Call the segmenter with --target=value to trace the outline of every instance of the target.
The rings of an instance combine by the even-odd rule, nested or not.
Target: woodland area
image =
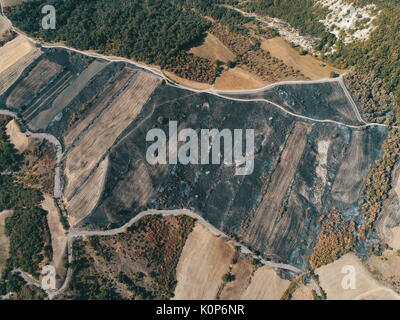
[[[9,257],[6,263],[6,267],[0,277],[0,295],[4,295],[8,292],[20,292],[23,288],[23,295],[30,295],[31,298],[41,296],[37,291],[22,284],[22,279],[16,274],[11,272],[12,270],[18,268],[37,277],[39,270],[39,264],[46,259],[48,262],[52,257],[52,249],[50,243],[50,233],[46,217],[47,212],[41,209],[41,202],[43,198],[41,190],[24,186],[18,182],[17,178],[20,171],[24,164],[24,154],[18,154],[17,151],[10,142],[6,133],[6,124],[12,119],[0,116],[0,134],[1,158],[0,193],[0,211],[7,210],[13,210],[13,213],[6,219],[5,228],[5,232],[9,239],[10,246],[9,251]]]

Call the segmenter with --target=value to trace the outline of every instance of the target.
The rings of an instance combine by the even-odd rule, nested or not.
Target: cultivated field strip
[[[270,182],[261,202],[257,209],[249,227],[245,232],[245,236],[246,240],[258,249],[263,250],[267,247],[273,247],[275,239],[282,237],[280,224],[290,224],[290,220],[281,219],[283,205],[283,201],[294,178],[301,158],[307,142],[307,137],[311,127],[298,121],[295,125],[287,140],[277,165],[270,179]],[[289,226],[284,226],[283,230],[290,230]]]
[[[95,208],[104,188],[107,172],[108,165],[109,161],[107,156],[105,159],[101,161],[94,171],[90,176],[83,184],[78,191],[67,204],[66,208],[69,213],[69,220],[72,225],[76,225],[82,220],[86,217],[91,214],[92,210]]]
[[[190,234],[183,249],[177,268],[177,285],[174,299],[186,299],[190,300],[199,299],[215,299],[221,284],[221,280],[223,275],[228,272],[232,260],[235,255],[235,250],[233,246],[222,239],[217,237],[209,231],[202,225],[198,223]]]
[[[338,300],[383,300],[387,299],[392,300],[400,300],[400,296],[396,292],[380,283],[377,281],[354,253],[349,253],[332,263],[321,267],[316,270],[321,285],[327,295],[327,299]],[[356,283],[354,289],[348,289],[341,284],[346,274],[355,274]],[[343,273],[342,271],[344,267],[354,268],[354,273]]]
[[[41,111],[43,109],[47,106],[47,104],[54,100],[60,93],[68,87],[73,77],[71,73],[68,71],[60,74],[58,78],[52,83],[42,92],[40,94],[37,99],[32,101],[32,102],[28,107],[23,113],[24,118],[28,121],[37,116]]]
[[[100,72],[106,67],[107,63],[98,61],[95,60],[64,90],[58,95],[53,102],[51,107],[41,112],[34,118],[30,121],[29,125],[34,131],[46,129],[49,124],[63,109],[69,105],[72,101],[90,81],[96,74]]]
[[[103,156],[112,146],[118,137],[137,116],[155,88],[159,85],[160,80],[152,75],[139,71],[136,77],[129,86],[112,105],[106,113],[104,113],[79,141],[66,157],[65,166],[65,173],[68,182],[65,191],[65,196],[69,201],[75,189],[80,187],[87,178]]]
[[[13,40],[0,48],[0,55],[2,58],[0,61],[0,95],[5,93],[17,80],[21,76],[23,72],[33,61],[39,57],[42,53],[39,49],[35,48],[32,44],[23,38],[18,37]]]
[[[115,79],[109,87],[105,88],[98,98],[94,101],[94,105],[89,111],[87,115],[76,124],[65,134],[64,138],[65,152],[67,153],[69,149],[72,145],[77,143],[80,138],[85,135],[86,131],[98,120],[102,113],[106,111],[111,106],[113,102],[117,100],[119,95],[123,92],[126,87],[133,78],[137,71],[127,68],[125,68],[123,72]]]
[[[10,108],[21,109],[24,105],[28,101],[38,93],[42,87],[46,86],[50,83],[52,78],[56,76],[61,70],[62,68],[60,65],[45,59],[42,59],[29,73],[19,84],[16,88],[12,90],[6,101],[6,106]]]

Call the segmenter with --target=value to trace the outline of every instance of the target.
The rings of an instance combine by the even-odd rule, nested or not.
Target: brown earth
[[[286,290],[290,284],[290,281],[281,279],[276,273],[273,268],[266,266],[260,268],[255,272],[250,284],[247,288],[245,292],[241,295],[241,299],[248,300],[280,300]]]
[[[7,236],[5,234],[5,219],[12,214],[12,210],[7,210],[0,212],[0,273],[1,273],[5,265],[5,263],[8,257],[9,244],[9,240]]]
[[[17,5],[27,0],[2,0],[3,5],[4,7]]]
[[[220,295],[220,300],[228,300],[232,299],[233,300],[240,299],[241,295],[245,292],[248,286],[250,285],[252,277],[255,271],[256,267],[250,263],[249,263],[248,259],[240,258],[238,262],[234,264],[231,270],[231,274],[235,276],[235,281],[227,283],[224,287]]]
[[[320,285],[326,293],[327,299],[342,300],[371,300],[382,299],[399,300],[400,296],[391,289],[379,283],[371,274],[354,253],[348,253],[331,264],[321,267],[316,270],[316,273],[319,277]],[[355,271],[355,289],[346,289],[342,287],[342,281],[346,274],[342,272],[345,266],[353,267]]]
[[[195,223],[193,219],[183,215],[175,217],[146,216],[128,228],[127,232],[112,236],[91,237],[74,241],[74,255],[75,259],[72,279],[64,295],[57,298],[64,299],[169,299],[173,296],[173,291],[175,287],[176,268],[188,235],[193,229]]]
[[[32,43],[21,36],[17,36],[14,40],[6,43],[3,47],[0,47],[0,55],[2,58],[0,61],[0,94],[3,94],[18,78],[22,73],[24,69],[38,57],[41,55],[41,51],[34,47]]]
[[[30,98],[38,92],[40,88],[48,84],[49,81],[61,71],[62,67],[55,63],[45,59],[43,59],[30,71],[28,76],[21,81],[20,85],[11,92],[6,101],[6,105],[11,108],[22,108],[23,102]]]
[[[275,242],[282,238],[282,233],[287,232],[291,229],[289,226],[293,218],[282,213],[282,203],[287,191],[295,176],[298,164],[305,148],[307,141],[307,137],[310,130],[310,126],[304,123],[298,122],[295,125],[287,140],[279,161],[277,166],[271,177],[268,189],[261,202],[248,228],[244,233],[245,240],[250,243],[256,248],[262,250],[267,247],[276,248],[277,244]]]
[[[188,51],[197,56],[213,61],[220,60],[218,61],[226,62],[231,61],[235,59],[235,54],[230,50],[216,37],[209,32],[204,40],[204,43],[199,46],[193,48]]]
[[[15,120],[11,120],[6,126],[7,130],[6,132],[10,139],[10,141],[20,153],[22,153],[26,151],[31,145],[33,139],[27,136],[22,132],[21,131],[19,126]]]
[[[80,221],[89,215],[95,207],[104,189],[104,185],[106,177],[108,166],[108,157],[101,161],[96,169],[84,183],[79,190],[66,205],[66,210],[70,213],[68,217],[70,222],[73,226],[77,225]]]
[[[47,219],[50,231],[53,254],[53,259],[51,263],[56,269],[57,275],[62,275],[66,272],[63,258],[66,250],[67,238],[66,232],[63,227],[60,220],[60,214],[59,210],[56,205],[54,198],[48,194],[44,194],[44,200],[42,203],[42,209],[48,212]]]
[[[193,89],[202,90],[206,90],[212,88],[212,85],[211,85],[207,83],[198,82],[190,80],[180,77],[173,73],[165,70],[163,70],[163,73],[170,79],[175,82],[179,84]]]
[[[64,195],[69,202],[76,191],[86,180],[102,159],[107,151],[112,146],[116,139],[131,122],[135,119],[150,96],[159,83],[160,80],[149,74],[139,71],[134,79],[125,90],[111,106],[106,113],[102,114],[97,120],[85,133],[85,134],[68,154],[66,159],[65,172],[68,181]]]

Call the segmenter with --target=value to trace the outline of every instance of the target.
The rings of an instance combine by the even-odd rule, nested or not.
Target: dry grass
[[[235,59],[235,54],[230,50],[217,38],[213,34],[208,33],[206,39],[205,37],[204,43],[199,46],[192,48],[189,52],[197,56],[213,61],[220,60],[218,61],[226,62],[231,61]]]
[[[212,85],[211,85],[207,83],[198,82],[182,78],[171,72],[164,70],[163,71],[163,72],[168,78],[177,83],[184,86],[195,89],[200,90],[204,90],[212,88]]]
[[[25,1],[28,1],[26,0],[2,0],[4,7],[12,6],[17,5]]]
[[[235,281],[227,283],[224,287],[220,297],[221,300],[231,300],[229,299],[235,300],[240,299],[241,295],[245,292],[247,288],[250,284],[252,276],[255,270],[255,266],[252,265],[249,261],[244,259],[240,259],[237,263],[232,266],[231,274],[235,276]]]
[[[201,224],[197,224],[192,232],[189,236],[183,249],[177,268],[177,286],[175,290],[175,295],[174,299],[196,300],[215,299],[222,283],[222,276],[228,272],[232,259],[235,254],[235,250],[232,246],[222,239],[217,237],[212,234]]]
[[[51,240],[53,252],[53,257],[52,264],[56,269],[58,275],[59,275],[65,272],[65,268],[63,264],[63,257],[65,252],[67,241],[67,236],[65,231],[60,221],[60,214],[55,202],[52,196],[45,194],[44,196],[44,200],[42,203],[42,209],[48,212],[47,218],[50,231],[51,235]]]
[[[34,45],[23,37],[19,36],[13,40],[7,43],[2,47],[0,47],[0,94],[3,94],[19,77],[22,73],[24,69],[38,57],[41,55],[41,51],[34,47]]]
[[[108,165],[108,157],[101,162],[94,172],[67,204],[66,209],[70,212],[69,219],[71,225],[75,226],[92,212],[92,211],[96,206],[103,190],[106,178],[107,171]]]
[[[7,43],[2,47],[0,49],[0,56],[2,57],[0,61],[0,74],[6,70],[23,58],[36,50],[37,50],[32,43],[27,40],[22,36],[18,36],[13,40]]]
[[[0,273],[4,267],[6,261],[8,257],[9,245],[9,240],[7,236],[5,234],[5,219],[12,214],[12,211],[8,210],[7,210],[0,212]]]
[[[22,132],[21,131],[19,126],[15,120],[12,120],[7,124],[6,129],[7,135],[9,136],[10,140],[11,143],[15,146],[17,150],[21,153],[25,152],[30,146],[32,142],[33,139],[27,136]]]
[[[275,242],[282,238],[291,229],[289,226],[295,218],[288,215],[282,215],[282,203],[286,194],[287,190],[295,177],[297,167],[307,143],[307,138],[311,129],[309,125],[304,123],[298,122],[294,127],[288,138],[284,149],[281,154],[278,164],[271,176],[270,182],[267,190],[249,226],[245,232],[245,240],[257,249],[265,247],[275,248]],[[298,212],[301,218],[302,212]]]
[[[219,90],[244,90],[261,88],[267,85],[268,83],[263,81],[257,76],[239,67],[235,67],[226,71],[219,77],[216,80],[214,87]]]
[[[290,281],[281,279],[271,267],[265,266],[258,269],[255,273],[252,279],[250,284],[244,293],[242,294],[241,299],[248,300],[279,300],[285,292],[289,285],[290,285]]]
[[[280,37],[276,37],[274,38],[262,41],[261,47],[265,50],[270,52],[272,56],[277,58],[283,61],[286,65],[290,66],[299,71],[307,77],[312,80],[316,80],[320,79],[329,78],[331,72],[342,73],[345,71],[328,66],[324,66],[323,67],[324,63],[313,57],[309,55],[305,55],[303,56],[288,43],[284,39]]]
[[[321,267],[316,270],[321,286],[326,293],[328,299],[341,300],[358,300],[363,299],[367,300],[384,299],[400,299],[400,296],[391,289],[384,286],[374,279],[372,275],[362,263],[356,255],[352,253],[348,253],[331,264]],[[351,266],[355,268],[356,282],[355,289],[344,289],[342,286],[342,281],[346,274],[342,273],[342,268],[345,266]]]

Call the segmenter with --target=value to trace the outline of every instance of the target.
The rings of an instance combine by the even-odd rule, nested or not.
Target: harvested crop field
[[[24,105],[31,97],[36,95],[38,91],[46,85],[60,72],[62,68],[60,65],[45,59],[42,59],[29,73],[29,75],[22,80],[19,86],[14,89],[8,97],[6,103],[7,107],[11,108],[22,109]]]
[[[258,250],[264,250],[269,247],[273,248],[277,247],[276,238],[280,239],[289,227],[292,218],[287,215],[283,215],[283,203],[286,193],[294,178],[299,163],[304,151],[306,145],[307,137],[310,131],[310,127],[303,123],[298,122],[293,129],[285,145],[285,147],[280,157],[278,165],[271,177],[267,192],[258,208],[250,225],[246,231],[245,239]]]
[[[311,287],[306,285],[302,285],[296,289],[292,296],[291,300],[312,300],[314,299],[313,295],[313,291]]]
[[[70,201],[68,201],[66,208],[70,213],[69,218],[70,223],[74,225],[78,224],[81,220],[87,217],[92,211],[95,207],[104,189],[104,185],[107,172],[108,164],[108,157],[99,163],[97,167],[94,171],[92,175],[88,178],[74,195]]]
[[[280,300],[290,283],[290,281],[282,279],[277,275],[273,268],[265,266],[260,268],[255,272],[250,284],[242,295],[240,299],[247,300]]]
[[[348,253],[335,262],[317,269],[316,273],[319,277],[320,285],[326,293],[328,299],[332,300],[382,300],[386,299],[395,300],[399,300],[400,296],[390,288],[386,287],[373,278],[369,271],[362,263],[356,255],[352,253]],[[349,266],[355,269],[355,289],[344,289],[342,286],[342,281],[346,274],[347,273],[342,273],[343,267]]]
[[[13,98],[22,108],[18,109],[29,128],[38,127],[58,138],[64,146],[62,169],[63,198],[71,221],[79,228],[104,229],[122,225],[141,212],[149,209],[166,210],[189,208],[200,215],[215,227],[232,236],[268,258],[305,268],[320,231],[319,218],[334,207],[356,211],[360,197],[351,204],[332,198],[332,186],[336,185],[342,194],[351,194],[365,177],[366,171],[379,156],[382,142],[387,134],[386,128],[370,127],[357,134],[357,129],[331,123],[322,123],[296,117],[265,101],[236,101],[209,93],[205,93],[172,86],[148,71],[120,62],[109,63],[66,50],[43,48],[43,59],[63,68],[31,98],[21,93],[28,80],[41,77],[36,75],[48,62],[35,61],[11,89],[0,97],[3,102]],[[168,133],[168,121],[177,121],[180,129],[191,128],[197,132],[202,129],[254,129],[256,149],[253,174],[246,176],[235,175],[236,168],[223,163],[212,165],[150,165],[146,159],[146,151],[150,144],[146,139],[147,132],[155,127]],[[318,119],[336,120],[348,124],[358,124],[354,111],[339,83],[333,81],[324,83],[280,85],[240,94],[229,94],[233,97],[251,99],[266,98],[292,112]],[[340,166],[360,149],[358,156],[362,167],[353,181],[351,175],[337,177]],[[68,88],[77,88],[77,92],[67,96]],[[228,291],[217,293],[229,295]],[[79,77],[83,84],[77,83]]]
[[[41,130],[47,128],[49,124],[65,107],[69,105],[72,101],[79,93],[90,81],[96,74],[100,72],[106,67],[107,63],[104,62],[94,61],[64,90],[56,97],[52,104],[51,108],[48,109],[42,112],[30,121],[30,126],[34,131]]]
[[[312,80],[317,80],[327,78],[329,78],[332,72],[339,74],[343,73],[343,70],[342,70],[328,66],[324,63],[313,57],[309,55],[302,55],[281,37],[276,37],[271,39],[265,40],[262,41],[261,48],[271,53],[272,56],[277,58],[281,60],[286,64],[290,66],[299,71],[307,77]]]
[[[232,259],[235,254],[235,249],[229,244],[222,239],[217,237],[209,232],[205,227],[198,223],[188,238],[183,249],[177,268],[177,285],[174,299],[197,300],[215,299],[222,284],[222,276],[228,272]]]
[[[165,70],[163,70],[163,73],[170,79],[178,84],[191,88],[199,90],[204,90],[212,88],[212,85],[205,83],[194,81],[180,77],[173,73]]]
[[[239,256],[237,263],[233,264],[230,273],[235,276],[235,280],[231,282],[225,284],[221,293],[219,297],[222,300],[236,300],[240,299],[242,295],[246,290],[250,284],[251,280],[256,268],[249,260]]]
[[[9,244],[9,240],[7,236],[5,234],[5,222],[6,218],[12,214],[12,211],[8,210],[7,210],[0,212],[0,271],[1,273],[5,265],[5,263],[8,257]]]
[[[377,279],[382,281],[388,285],[394,288],[398,292],[400,292],[400,268],[399,270],[400,260],[399,249],[389,248],[383,251],[381,255],[378,256],[374,254],[371,255],[367,262],[369,270],[374,274]]]
[[[10,6],[14,6],[19,4],[27,0],[2,0],[2,2],[5,7]]]
[[[66,233],[60,221],[60,214],[59,210],[56,205],[55,201],[53,197],[45,193],[44,197],[44,201],[42,203],[42,209],[48,212],[47,217],[49,227],[51,236],[51,241],[53,253],[53,257],[52,264],[56,269],[58,275],[65,273],[65,269],[63,257],[66,251],[67,237]]]
[[[192,48],[189,52],[197,56],[213,61],[220,60],[218,61],[226,62],[231,61],[235,59],[235,54],[231,51],[216,37],[212,34],[208,33],[203,43],[199,46]]]
[[[67,177],[68,183],[65,192],[66,198],[70,200],[75,190],[80,187],[89,176],[104,155],[113,144],[116,139],[137,116],[140,113],[141,109],[159,83],[158,79],[146,73],[138,72],[125,90],[104,114],[87,130],[85,134],[74,147],[67,156],[65,173]]]
[[[28,137],[25,133],[21,132],[21,130],[18,124],[15,120],[11,120],[6,126],[7,130],[7,135],[9,136],[10,140],[10,141],[20,153],[24,152],[31,146],[32,142],[32,138]]]
[[[348,203],[352,203],[356,202],[364,181],[362,177],[365,177],[368,171],[370,162],[367,156],[372,156],[371,152],[375,147],[368,142],[368,133],[364,130],[359,131],[354,131],[351,137],[351,142],[350,147],[342,164],[337,175],[334,185],[332,187],[332,196],[335,200]]]
[[[17,36],[13,41],[7,42],[4,46],[0,48],[0,55],[2,58],[0,62],[0,94],[3,94],[18,78],[21,75],[25,68],[41,55],[41,51],[35,47],[32,43],[25,38],[21,36]]]
[[[128,228],[127,232],[122,233],[112,236],[96,236],[74,242],[75,269],[69,286],[60,299],[116,299],[137,299],[141,300],[156,299],[172,299],[176,283],[176,268],[188,235],[193,229],[195,223],[193,219],[186,216],[168,217],[164,218],[156,216],[146,216]]]
[[[10,25],[9,21],[7,21],[4,17],[0,15],[0,40],[3,40],[3,38],[8,30],[10,29]]]
[[[258,77],[243,69],[239,67],[235,67],[235,68],[227,70],[228,71],[223,72],[221,76],[217,78],[214,87],[218,90],[241,90],[256,89],[264,87],[268,84],[263,81]]]

